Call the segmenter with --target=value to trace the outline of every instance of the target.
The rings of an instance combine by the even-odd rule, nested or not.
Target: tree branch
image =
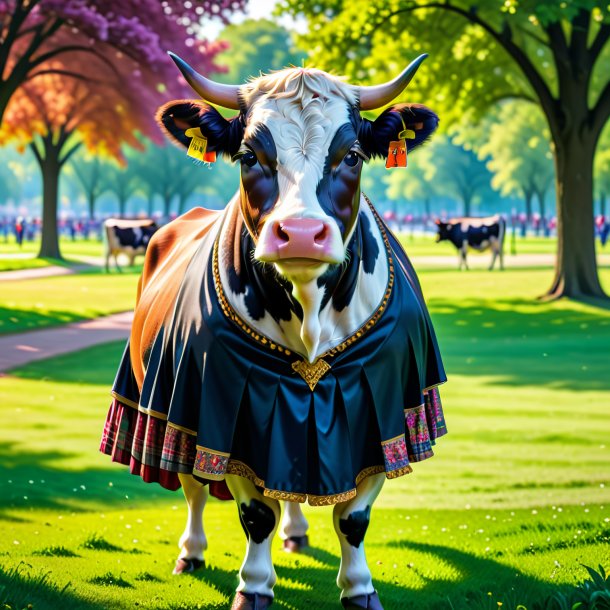
[[[97,52],[94,48],[81,45],[67,45],[69,46],[59,47],[39,56],[32,61],[30,65],[30,69],[34,68],[55,57],[64,53],[77,51],[80,52],[92,54],[101,61],[120,79],[120,74],[112,62],[102,55]]]
[[[593,64],[598,58],[602,50],[610,37],[610,23],[603,23],[600,28],[589,50],[589,55]]]
[[[79,149],[83,142],[79,141],[73,144],[71,148],[70,147],[66,153],[59,159],[59,163],[60,167],[63,166],[66,161],[68,161],[71,156]]]
[[[610,82],[608,82],[602,91],[592,111],[592,119],[591,124],[594,131],[595,132],[599,133],[610,117]]]
[[[103,84],[104,82],[98,79],[90,78],[82,74],[62,69],[44,69],[28,75],[26,82],[40,76],[49,74],[53,74],[65,76],[76,79],[86,82],[94,84]]]
[[[392,17],[401,13],[405,13],[423,9],[436,9],[448,11],[458,14],[470,22],[479,26],[497,41],[515,61],[534,90],[547,117],[552,131],[557,132],[556,109],[556,103],[547,84],[525,52],[512,41],[510,26],[505,23],[502,32],[497,31],[492,25],[480,17],[477,12],[464,9],[458,6],[451,4],[450,0],[443,2],[431,2],[424,4],[419,4],[395,11],[381,21],[378,25],[382,24]]]
[[[34,139],[32,142],[30,142],[29,146],[38,162],[41,167],[42,167],[44,160],[41,153],[38,148]]]
[[[580,9],[572,22],[572,33],[570,43],[570,54],[577,57],[580,62],[587,54],[587,45],[590,26],[591,15],[590,11]]]

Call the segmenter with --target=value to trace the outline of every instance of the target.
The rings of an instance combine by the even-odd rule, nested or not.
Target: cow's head
[[[227,120],[212,106],[202,101],[187,100],[170,102],[161,108],[158,115],[159,121],[171,138],[187,147],[192,139],[184,132],[197,126],[208,141],[208,148],[240,162],[241,168],[241,205],[244,222],[255,243],[255,259],[274,264],[281,275],[294,282],[307,282],[319,277],[329,266],[342,263],[358,217],[360,197],[360,175],[363,162],[373,156],[386,157],[390,144],[404,128],[415,132],[415,138],[406,140],[409,151],[427,139],[437,126],[438,118],[432,111],[421,105],[400,104],[387,108],[374,122],[360,116],[360,111],[378,108],[388,103],[403,91],[426,56],[419,57],[395,79],[382,85],[370,87],[353,86],[336,77],[316,69],[291,68],[260,77],[240,86],[218,84],[200,75],[178,57],[171,55],[193,89],[205,100],[241,112]]]
[[[436,241],[437,243],[441,241],[450,239],[451,233],[454,226],[450,223],[442,221],[438,219],[434,222],[437,226],[437,230]]]

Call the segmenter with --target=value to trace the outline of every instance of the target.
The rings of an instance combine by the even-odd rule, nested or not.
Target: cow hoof
[[[291,553],[300,553],[301,551],[309,546],[308,535],[302,536],[293,536],[286,539],[283,544],[284,551]]]
[[[344,608],[350,610],[360,610],[364,609],[371,610],[384,610],[379,599],[377,592],[372,592],[374,593],[360,595],[347,598],[347,597],[341,599],[341,602]]]
[[[176,575],[187,573],[191,573],[197,570],[205,567],[205,561],[195,558],[179,558],[176,562],[175,566],[172,573]]]
[[[231,608],[231,610],[265,610],[274,602],[272,597],[255,593],[250,594],[248,593],[237,592],[233,601]]]

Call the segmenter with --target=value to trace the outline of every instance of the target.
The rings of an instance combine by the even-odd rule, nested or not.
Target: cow
[[[129,257],[129,264],[133,266],[136,256],[145,254],[148,245],[152,236],[159,228],[153,219],[143,219],[133,220],[109,218],[104,221],[105,253],[105,268],[107,272],[109,271],[110,257],[113,256],[117,270],[122,271],[118,261],[118,254],[124,254]]]
[[[426,141],[439,124],[436,114],[421,104],[391,105],[373,122],[359,113],[386,105],[405,89],[425,55],[414,61],[394,80],[378,86],[358,87],[314,68],[290,68],[259,77],[241,86],[214,83],[172,55],[185,79],[203,100],[178,100],[162,106],[157,117],[167,136],[178,145],[226,155],[239,164],[240,189],[222,212],[196,208],[160,229],[151,240],[142,273],[131,336],[116,376],[100,449],[144,479],[174,490],[182,487],[189,512],[174,573],[179,574],[203,567],[206,544],[202,515],[208,494],[234,498],[248,544],[231,609],[265,609],[273,602],[276,576],[271,558],[271,541],[280,524],[280,501],[287,503],[281,529],[286,542],[303,539],[308,527],[299,505],[333,506],[333,524],[340,543],[341,561],[337,581],[343,608],[382,609],[363,550],[372,507],[385,481],[412,472],[411,463],[430,458],[435,440],[447,433],[438,388],[446,380],[438,345],[417,277],[402,247],[360,188],[361,169],[369,157],[385,157],[404,130],[413,132],[405,144],[409,151]],[[238,112],[225,119],[212,103]]]
[[[504,269],[503,249],[506,230],[506,223],[504,217],[497,215],[483,218],[469,217],[462,217],[450,219],[446,222],[436,219],[437,231],[436,243],[445,240],[450,241],[458,250],[459,258],[458,267],[461,271],[463,265],[468,271],[467,252],[469,248],[482,252],[489,248],[493,252],[489,270],[493,269],[497,258],[500,258],[500,270]]]

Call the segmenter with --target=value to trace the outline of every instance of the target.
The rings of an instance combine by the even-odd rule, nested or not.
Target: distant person
[[[0,232],[4,237],[4,242],[8,244],[9,228],[9,220],[5,217],[0,220]]]
[[[17,244],[22,247],[26,223],[23,217],[19,216],[15,221],[14,230]]]

